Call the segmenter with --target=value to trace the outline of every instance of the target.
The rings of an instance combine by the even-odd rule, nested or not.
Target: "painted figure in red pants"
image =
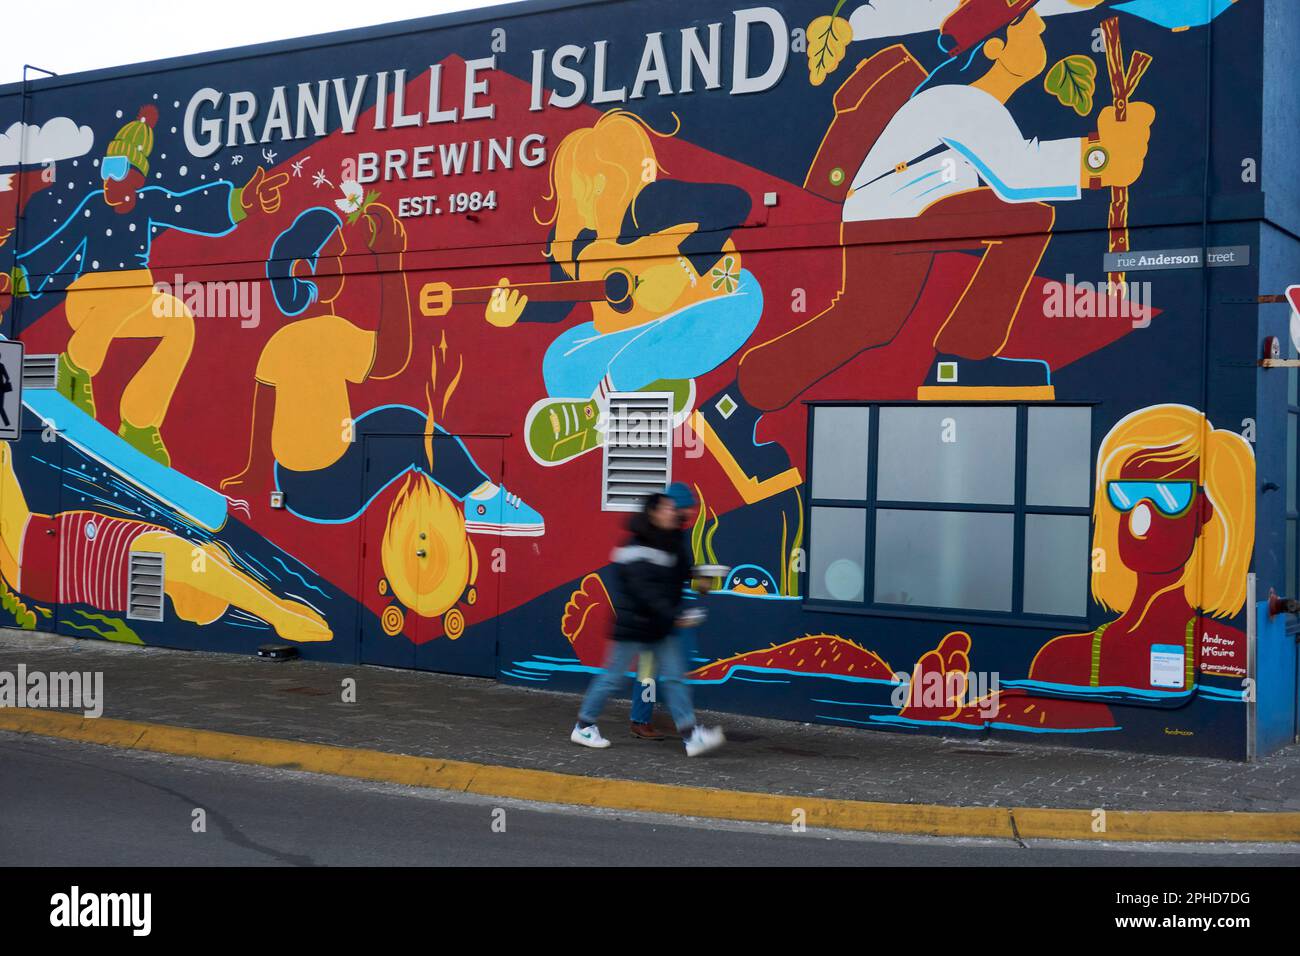
[[[753,432],[762,413],[783,408],[810,386],[865,350],[889,344],[904,325],[922,293],[936,252],[967,251],[981,256],[975,274],[934,338],[936,359],[917,397],[938,400],[1051,400],[1054,395],[1046,362],[1004,354],[1018,308],[1051,239],[1056,202],[1078,200],[1083,189],[1130,185],[1142,171],[1155,110],[1146,103],[1132,103],[1123,122],[1111,106],[1100,112],[1096,134],[1045,142],[1024,135],[1005,104],[1021,87],[1041,76],[1047,61],[1043,21],[1034,8],[1038,0],[967,0],[943,22],[941,42],[951,58],[932,72],[885,124],[874,142],[853,142],[862,126],[836,122],[818,154],[820,163],[833,156],[832,180],[849,184],[843,206],[841,291],[828,309],[803,324],[743,354],[735,385],[704,405],[694,422],[747,501],[755,501],[785,489],[789,482],[770,481],[789,465],[775,445],[756,446]],[[870,89],[840,98],[873,107]],[[846,84],[862,84],[871,74],[861,69]]]

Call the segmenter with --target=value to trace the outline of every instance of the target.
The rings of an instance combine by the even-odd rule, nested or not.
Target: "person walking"
[[[631,700],[630,731],[632,736],[642,740],[659,741],[666,739],[666,734],[656,728],[652,721],[657,688],[654,682],[643,676],[645,668],[643,664],[633,685]],[[679,566],[683,578],[689,581],[694,558],[690,545],[688,530],[694,520],[697,502],[690,488],[682,482],[674,482],[665,491],[677,507],[678,524],[682,531],[678,544]],[[690,638],[691,630],[675,627],[664,640],[677,642],[686,672],[690,672],[694,654],[694,641]],[[688,587],[683,592],[685,602],[695,601],[696,593]]]
[[[573,743],[597,749],[611,746],[595,724],[609,698],[625,684],[631,663],[643,654],[654,654],[662,693],[689,756],[698,756],[720,747],[726,741],[722,729],[697,726],[689,691],[684,680],[686,665],[679,640],[665,640],[678,622],[683,587],[689,576],[689,564],[683,568],[680,551],[682,534],[677,507],[670,496],[658,492],[647,497],[642,510],[629,520],[630,541],[615,550],[612,557],[619,592],[615,604],[616,618],[604,671],[594,677],[583,700],[570,738]]]

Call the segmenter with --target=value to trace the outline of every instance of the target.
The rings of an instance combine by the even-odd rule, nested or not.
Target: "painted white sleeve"
[[[973,166],[981,177],[1004,200],[1010,202],[1047,202],[1077,200],[1081,194],[1081,138],[1046,141],[1026,140],[1006,107],[990,96],[968,88],[969,95],[962,96],[961,112],[950,115],[951,125],[940,138]]]

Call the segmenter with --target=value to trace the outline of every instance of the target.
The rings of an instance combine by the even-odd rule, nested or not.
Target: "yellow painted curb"
[[[1092,809],[1000,808],[881,803],[732,791],[601,778],[422,757],[105,718],[91,719],[60,712],[5,708],[0,711],[0,730],[60,738],[119,748],[302,771],[530,801],[731,820],[791,824],[801,812],[807,826],[870,832],[941,836],[1171,842],[1300,842],[1300,813],[1183,812],[1106,810],[1102,822]]]

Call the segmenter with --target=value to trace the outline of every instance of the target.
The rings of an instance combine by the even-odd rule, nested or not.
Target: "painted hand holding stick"
[[[1112,194],[1109,217],[1109,250],[1113,252],[1129,252],[1128,214],[1129,186],[1139,177],[1145,158],[1150,127],[1155,115],[1154,109],[1147,104],[1129,102],[1140,80],[1152,62],[1152,56],[1137,50],[1126,68],[1119,30],[1119,18],[1113,17],[1102,22],[1108,69],[1114,104],[1099,116],[1098,133],[1103,148],[1110,152],[1108,175],[1101,176],[1102,184],[1110,184]],[[1123,143],[1126,129],[1141,134],[1140,150],[1132,149],[1136,142],[1124,143],[1128,151],[1110,149],[1110,142]],[[1123,296],[1126,285],[1126,273],[1120,272],[1109,275],[1110,287],[1113,295]]]

